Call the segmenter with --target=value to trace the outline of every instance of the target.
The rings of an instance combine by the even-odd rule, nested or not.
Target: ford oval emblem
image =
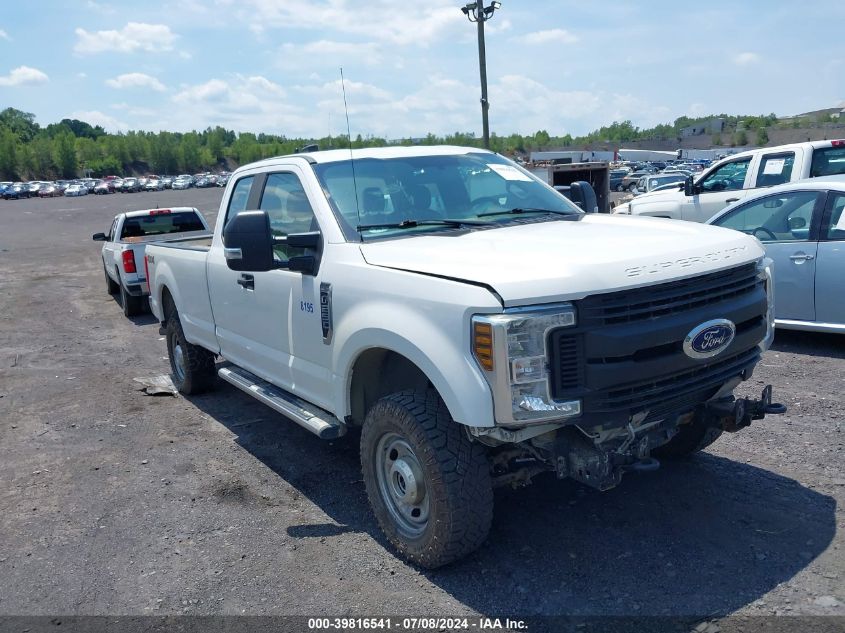
[[[684,352],[690,357],[696,359],[702,359],[714,357],[726,349],[731,343],[735,336],[735,324],[727,319],[717,319],[703,323],[692,330],[686,337],[683,344]]]

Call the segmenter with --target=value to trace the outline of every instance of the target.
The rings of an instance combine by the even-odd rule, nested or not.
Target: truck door
[[[222,248],[212,248],[208,258],[208,272],[209,288],[219,344],[223,356],[268,381],[318,404],[323,404],[328,392],[324,384],[314,385],[328,380],[327,371],[313,367],[314,380],[306,380],[310,370],[293,361],[293,348],[296,337],[305,335],[303,324],[312,324],[319,342],[321,333],[319,283],[317,278],[282,269],[252,273],[231,271],[226,264]],[[292,165],[277,172],[255,176],[255,181],[242,184],[250,189],[247,202],[228,208],[227,219],[243,209],[256,207],[268,213],[273,234],[278,236],[318,229],[310,202],[303,186],[299,168]],[[301,253],[284,244],[278,244],[274,250],[275,257],[281,262]],[[234,202],[242,185],[238,181],[231,197]],[[322,393],[322,397],[316,398],[313,392]]]
[[[749,157],[722,164],[706,174],[694,185],[694,195],[686,197],[683,205],[681,219],[699,222],[705,222],[728,205],[745,197],[748,191],[744,189],[751,158]]]
[[[115,278],[115,267],[117,263],[116,251],[120,248],[115,242],[119,239],[118,231],[120,223],[120,217],[115,217],[112,223],[103,248],[103,255],[104,265],[110,277],[119,282],[120,278]]]
[[[843,271],[845,271],[845,193],[831,192],[828,198],[817,254],[815,294],[816,304],[816,321],[822,323],[845,324],[845,292],[843,292]]]
[[[763,243],[767,254],[774,262],[775,296],[775,316],[779,319],[809,321],[815,320],[816,312],[816,261],[818,242],[817,232],[824,198],[818,191],[789,191],[760,198],[737,207],[713,223],[717,225],[742,231],[755,236]]]

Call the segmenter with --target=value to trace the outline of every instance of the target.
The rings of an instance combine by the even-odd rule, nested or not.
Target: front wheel
[[[676,459],[689,456],[706,448],[715,442],[723,434],[721,429],[705,425],[703,416],[696,416],[691,423],[680,425],[678,431],[669,442],[651,451],[653,456],[665,459]]]
[[[437,568],[461,558],[479,547],[489,533],[493,512],[493,497],[489,463],[484,446],[471,441],[459,424],[454,422],[436,390],[399,392],[380,399],[367,413],[361,435],[361,457],[363,477],[371,507],[383,532],[402,557],[425,568]]]

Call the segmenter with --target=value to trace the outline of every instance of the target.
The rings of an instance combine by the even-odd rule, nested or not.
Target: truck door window
[[[259,208],[267,212],[272,232],[275,236],[284,236],[294,233],[300,233],[318,229],[311,205],[297,174],[281,172],[268,175]],[[279,259],[285,261],[291,257],[304,254],[304,250],[291,248],[282,243],[274,247],[274,252]]]
[[[757,176],[756,187],[767,187],[785,183],[790,181],[791,179],[795,156],[794,152],[789,153],[771,154],[762,157],[759,170]]]
[[[226,221],[238,213],[242,211],[246,210],[247,203],[254,176],[248,176],[238,180],[233,190],[227,210]]]
[[[733,212],[717,220],[714,224],[744,232],[755,236],[763,242],[789,242],[809,240],[814,209],[820,193],[813,191],[798,191],[767,196],[736,208]]]
[[[744,185],[745,178],[750,162],[751,158],[724,164],[704,178],[700,184],[702,192],[714,192],[736,190],[741,190]]]

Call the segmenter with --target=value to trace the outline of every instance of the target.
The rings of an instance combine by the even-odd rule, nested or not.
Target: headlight
[[[554,401],[549,393],[549,374],[546,345],[549,331],[563,327],[573,327],[576,323],[575,309],[569,302],[541,308],[515,309],[499,315],[479,315],[472,318],[473,353],[493,391],[497,422],[501,424],[522,424],[578,416],[581,411],[581,401]]]
[[[757,265],[758,277],[764,281],[767,294],[767,329],[766,336],[760,344],[762,351],[768,350],[774,338],[775,330],[775,307],[773,269],[773,260],[767,257],[758,260]]]

